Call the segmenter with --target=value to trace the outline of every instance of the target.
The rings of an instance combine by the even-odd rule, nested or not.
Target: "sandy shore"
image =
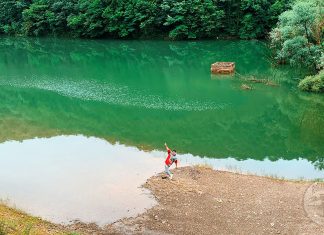
[[[299,182],[280,180],[271,178],[217,171],[203,167],[184,167],[174,171],[174,180],[163,179],[161,174],[152,177],[145,183],[144,187],[150,189],[159,204],[146,212],[134,218],[126,218],[109,225],[105,228],[97,230],[93,227],[83,226],[82,231],[91,234],[324,234],[324,225],[319,225],[310,219],[304,209],[304,193],[313,182]]]
[[[229,172],[217,171],[203,167],[184,167],[174,170],[174,180],[163,179],[164,173],[154,176],[147,180],[144,187],[150,190],[158,202],[156,206],[134,218],[125,218],[101,228],[93,224],[76,223],[64,228],[65,232],[75,232],[79,234],[205,234],[324,234],[324,225],[318,224],[313,221],[304,209],[304,198],[305,192],[314,182],[300,182],[280,180],[272,178],[238,174]],[[63,227],[49,228],[52,232]]]

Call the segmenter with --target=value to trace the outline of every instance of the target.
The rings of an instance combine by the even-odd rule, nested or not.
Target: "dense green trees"
[[[121,38],[141,38],[164,37],[171,39],[191,39],[225,37],[239,37],[244,39],[259,38],[265,38],[267,34],[276,23],[279,14],[288,8],[289,0],[90,0],[2,0],[0,4],[0,33],[36,36],[47,35],[61,35],[96,38],[100,37]]]
[[[309,69],[314,71],[323,69],[324,65],[323,61],[324,59],[323,45],[324,27],[324,5],[322,1],[318,0],[300,0],[295,2],[291,10],[286,11],[280,15],[278,24],[276,28],[274,28],[270,34],[271,42],[275,55],[276,60],[281,63],[289,63],[290,65],[309,68]],[[322,73],[315,77],[307,77],[305,81],[303,81],[298,85],[301,89],[309,91],[323,92],[324,78]]]
[[[223,9],[222,11],[214,4],[212,0],[206,0],[204,1],[196,0],[178,1],[168,0],[164,0],[161,6],[162,8],[162,21],[163,25],[167,27],[169,32],[169,37],[173,39],[183,39],[210,38],[214,37],[220,33],[222,24],[221,21],[224,15]]]
[[[309,1],[298,1],[291,10],[286,11],[280,15],[278,25],[270,34],[272,45],[275,51],[277,60],[283,63],[287,62],[295,66],[301,66],[315,69],[320,67],[321,45],[323,34],[324,13],[323,4],[320,0],[311,0]]]
[[[61,36],[91,38],[165,38],[173,40],[199,39],[208,38],[230,38],[253,39],[267,38],[270,32],[270,38],[276,61],[280,63],[287,63],[294,66],[306,67],[314,71],[318,71],[324,68],[323,38],[324,14],[323,1],[319,0],[1,0],[0,5],[0,34],[39,36]]]
[[[18,33],[21,29],[21,25],[23,20],[22,18],[22,14],[23,10],[27,8],[30,4],[30,0],[2,0],[4,1],[0,1],[0,32],[8,34],[14,34]]]

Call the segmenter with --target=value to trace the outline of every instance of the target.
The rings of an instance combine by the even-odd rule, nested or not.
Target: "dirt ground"
[[[303,201],[305,191],[313,183],[309,182],[297,182],[280,180],[271,178],[239,174],[214,170],[203,167],[184,167],[173,171],[175,177],[171,180],[162,178],[163,174],[151,177],[143,187],[150,189],[159,204],[136,218],[128,218],[120,220],[101,229],[84,226],[83,232],[91,234],[217,234],[324,234],[324,225],[318,225],[309,218],[304,210]],[[75,226],[80,231],[81,225]]]

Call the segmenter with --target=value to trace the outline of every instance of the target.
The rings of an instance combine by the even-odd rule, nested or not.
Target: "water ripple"
[[[30,88],[50,91],[68,97],[91,101],[97,101],[111,104],[127,106],[141,107],[149,109],[159,109],[175,111],[195,111],[218,110],[223,110],[231,104],[222,102],[218,103],[211,101],[207,101],[187,99],[179,97],[176,98],[164,97],[154,94],[149,94],[148,91],[132,89],[126,86],[110,83],[100,83],[94,80],[84,80],[78,81],[67,79],[51,79],[35,77],[22,79],[10,78],[0,78],[0,85],[4,86],[9,86],[23,88]]]

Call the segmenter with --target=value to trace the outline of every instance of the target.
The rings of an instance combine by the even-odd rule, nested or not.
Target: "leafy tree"
[[[76,14],[70,14],[67,18],[67,25],[72,31],[75,36],[82,37],[101,37],[104,33],[104,19],[102,16],[106,4],[106,0],[95,0],[91,1],[85,0],[78,0],[76,7]]]
[[[275,0],[277,1],[269,0],[242,0],[241,9],[244,15],[241,22],[240,33],[240,38],[244,39],[261,38],[265,35],[274,27],[280,13],[281,13],[288,8],[289,0]]]
[[[50,26],[49,21],[50,21],[55,17],[54,13],[49,10],[49,6],[47,1],[45,0],[37,0],[39,1],[35,1],[28,7],[30,8],[25,9],[22,14],[23,16],[23,33],[27,35],[34,36],[39,36],[44,35],[50,32]]]
[[[20,31],[22,20],[22,11],[27,8],[30,4],[30,0],[2,0],[4,1],[0,1],[0,33],[12,34],[16,34],[21,32]]]
[[[266,0],[243,0],[241,5],[242,11],[246,13],[245,14],[242,21],[241,22],[242,25],[240,29],[240,37],[244,39],[259,38],[264,34],[265,30],[265,24],[268,20],[268,16],[266,11],[270,6],[270,2]]]
[[[67,18],[72,14],[75,12],[75,8],[76,0],[63,0],[55,1],[57,0],[52,0],[52,2],[50,5],[50,11],[53,12],[55,17],[51,18],[49,22],[51,31],[54,35],[60,35],[65,34],[69,32],[69,28],[67,26]]]
[[[275,57],[279,62],[284,63],[288,62],[294,66],[305,66],[314,69],[319,69],[319,64],[322,48],[321,42],[323,37],[323,22],[324,18],[322,2],[317,0],[312,0],[310,1],[299,1],[294,4],[291,10],[289,10],[281,14],[279,18],[279,22],[277,27],[273,29],[270,35],[272,46],[275,51]],[[322,34],[319,38],[318,31],[322,31]]]
[[[292,9],[284,12],[280,15],[277,27],[273,29],[270,35],[272,46],[274,50],[275,56],[279,63],[289,63],[290,65],[308,67],[314,71],[323,69],[324,65],[324,50],[322,42],[323,38],[324,15],[323,2],[318,0],[312,0],[308,1],[302,0],[293,4]],[[324,92],[324,87],[323,70],[317,75],[313,76],[309,76],[300,81],[299,86],[301,90],[317,92]]]
[[[140,34],[143,35],[147,36],[151,35],[152,36],[157,33],[163,33],[159,31],[161,31],[158,26],[160,22],[158,17],[159,7],[157,3],[157,1],[136,1],[134,8],[134,19],[139,28]]]
[[[115,36],[123,38],[127,37],[131,37],[129,36],[136,31],[136,22],[134,8],[134,2],[132,1],[129,2],[124,0],[120,0],[118,1],[112,1],[110,5],[104,10],[103,15],[106,21],[105,31]]]
[[[224,11],[224,17],[222,18],[221,25],[222,25],[221,30],[221,35],[232,37],[237,37],[241,24],[242,13],[241,6],[241,0],[218,0],[216,3],[218,7]]]
[[[168,0],[164,0],[161,5],[162,11],[164,16],[165,16],[163,25],[169,27],[169,37],[172,39],[188,39],[205,38],[209,38],[218,36],[220,31],[221,25],[221,21],[224,16],[224,11],[219,9],[211,0],[204,0],[202,1],[198,0],[176,1]]]

